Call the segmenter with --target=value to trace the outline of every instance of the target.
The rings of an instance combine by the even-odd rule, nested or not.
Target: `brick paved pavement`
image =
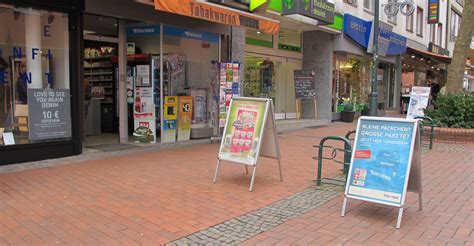
[[[474,245],[474,145],[464,145],[440,144],[436,143],[434,150],[424,155],[422,160],[423,164],[424,206],[422,211],[418,211],[418,196],[414,193],[407,193],[407,208],[404,213],[401,230],[394,229],[398,210],[384,206],[352,200],[349,201],[346,217],[340,217],[343,195],[297,218],[291,220],[271,230],[261,234],[247,241],[242,245],[371,245]]]
[[[280,135],[283,161],[284,182],[279,182],[277,164],[272,160],[263,160],[258,169],[254,192],[248,193],[249,178],[241,166],[223,163],[219,182],[213,186],[212,181],[218,145],[210,144],[146,153],[140,152],[125,156],[19,172],[0,174],[0,245],[86,244],[91,245],[154,245],[179,239],[211,227],[233,223],[237,217],[244,218],[257,214],[263,210],[266,214],[276,204],[284,203],[285,199],[296,193],[305,194],[315,176],[316,164],[311,159],[314,151],[310,146],[320,141],[320,137],[328,135],[343,135],[355,125],[338,124],[331,127],[315,129],[307,129]],[[351,201],[345,218],[339,218],[341,196],[326,203],[308,208],[319,207],[302,215],[289,208],[282,218],[288,218],[269,226],[255,227],[256,232],[266,231],[244,243],[249,245],[260,244],[300,245],[333,243],[368,244],[429,243],[442,244],[451,243],[459,245],[473,240],[473,168],[474,146],[439,145],[423,157],[425,188],[425,209],[421,212],[416,211],[417,202],[416,195],[409,195],[407,199],[408,205],[400,232],[394,229],[396,214],[393,209],[376,205]],[[324,170],[326,176],[335,177],[339,172],[339,166],[327,166]],[[254,215],[253,222],[260,218]]]
[[[246,175],[242,166],[233,164],[223,163],[218,184],[212,184],[218,145],[212,144],[163,150],[146,153],[140,152],[133,154],[99,160],[93,160],[58,166],[0,174],[0,245],[86,244],[91,245],[103,244],[108,245],[133,245],[137,244],[154,245],[175,240],[217,224],[248,213],[306,189],[313,184],[317,165],[311,159],[314,152],[312,145],[318,142],[319,137],[331,134],[343,135],[350,129],[354,129],[354,124],[338,124],[332,127],[315,129],[306,129],[280,135],[284,181],[280,183],[277,165],[274,160],[263,159],[258,168],[254,192],[247,192],[251,175]],[[325,175],[334,176],[338,174],[340,166],[325,167]]]

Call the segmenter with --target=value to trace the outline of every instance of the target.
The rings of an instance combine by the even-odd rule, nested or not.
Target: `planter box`
[[[434,130],[435,134],[434,139],[435,142],[458,143],[474,143],[474,129],[453,128],[449,128],[437,127]],[[424,130],[425,134],[426,134],[430,132],[430,128],[426,125]]]
[[[352,123],[354,121],[355,111],[352,111],[348,112],[344,111],[342,112],[341,113],[341,121],[343,122]]]
[[[340,121],[341,117],[340,113],[332,112],[332,121]]]

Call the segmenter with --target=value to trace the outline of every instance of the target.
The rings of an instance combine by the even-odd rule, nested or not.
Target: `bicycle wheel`
[[[414,3],[409,2],[405,2],[400,4],[400,13],[406,16],[412,15],[414,12],[415,8],[413,4]]]
[[[389,3],[385,5],[384,10],[385,14],[388,16],[394,16],[398,13],[399,9],[399,4],[397,3]]]

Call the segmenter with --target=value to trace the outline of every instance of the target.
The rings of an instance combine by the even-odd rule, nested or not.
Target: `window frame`
[[[423,8],[422,8],[418,6],[416,10],[416,35],[423,37],[423,32],[424,16],[424,12]]]
[[[406,16],[406,20],[405,29],[410,32],[413,33],[414,31],[414,14],[413,14]]]

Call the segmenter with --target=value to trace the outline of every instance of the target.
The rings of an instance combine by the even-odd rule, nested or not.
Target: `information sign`
[[[411,91],[410,100],[407,113],[407,118],[409,119],[413,119],[420,116],[424,116],[424,111],[428,105],[429,98],[430,94],[430,87],[423,87],[413,86]]]
[[[315,77],[313,71],[305,70],[294,70],[295,91],[295,95],[297,99],[314,99],[316,95],[316,92],[314,82]]]
[[[53,139],[69,138],[72,136],[71,125],[70,100],[70,91],[67,89],[28,89],[28,115],[29,137],[30,141]]]
[[[346,198],[344,202],[343,211],[342,215],[344,215],[345,206],[348,198],[356,199],[398,207],[403,207],[405,201],[405,197],[409,182],[409,178],[416,179],[410,173],[412,168],[416,169],[417,180],[411,181],[413,190],[417,190],[421,194],[421,171],[417,154],[419,151],[418,120],[392,118],[372,117],[361,117],[358,123],[351,161],[345,192]],[[401,213],[398,218],[401,220]],[[399,222],[396,227],[399,228]]]
[[[260,156],[277,159],[280,167],[280,177],[282,178],[280,162],[280,154],[278,145],[272,100],[260,98],[240,98],[236,97],[231,99],[230,107],[227,116],[223,137],[220,148],[214,181],[216,183],[220,162],[221,160],[252,166],[254,167],[250,188],[252,192],[258,158]]]

